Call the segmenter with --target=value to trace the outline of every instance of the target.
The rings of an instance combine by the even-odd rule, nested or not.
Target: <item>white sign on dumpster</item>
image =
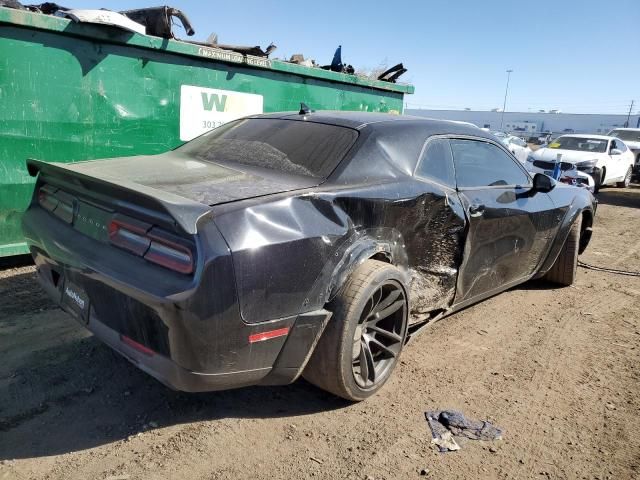
[[[263,113],[263,96],[259,95],[226,90],[214,89],[188,85],[182,85],[180,99],[180,139],[184,141],[190,140],[210,130],[228,122],[244,116]]]

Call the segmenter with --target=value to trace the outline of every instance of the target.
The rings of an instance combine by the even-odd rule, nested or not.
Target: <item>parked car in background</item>
[[[544,147],[563,134],[559,133],[547,132],[540,135],[538,144],[539,143],[542,147]]]
[[[634,172],[636,175],[640,175],[640,128],[620,128],[610,131],[609,135],[617,138],[623,141],[628,148],[632,151],[635,157]]]
[[[573,164],[580,171],[592,176],[595,184],[594,189],[596,193],[602,185],[616,185],[620,187],[628,186],[630,182],[635,158],[633,154],[621,140],[615,137],[599,135],[582,135],[572,134],[558,137],[547,145],[533,152],[527,159],[527,169],[532,172],[552,175],[556,161],[560,160],[561,164]],[[561,170],[570,170],[569,165],[565,165]]]
[[[524,164],[527,158],[532,152],[531,148],[529,148],[526,142],[521,138],[513,135],[509,135],[501,139],[502,143],[509,149],[520,162]]]
[[[595,183],[592,176],[578,170],[575,163],[561,161],[557,166],[556,172],[556,162],[545,162],[544,167],[549,167],[543,170],[539,167],[544,163],[535,160],[530,156],[524,166],[533,174],[542,173],[553,178],[558,180],[563,183],[588,189],[591,193],[595,193]]]
[[[386,114],[304,111],[254,116],[232,121],[165,154],[63,164],[28,160],[28,171],[38,179],[31,204],[23,218],[23,227],[42,285],[55,301],[102,340],[143,370],[175,389],[189,391],[215,390],[258,384],[289,384],[302,375],[312,383],[346,399],[360,401],[377,392],[390,377],[409,335],[435,320],[533,278],[543,277],[564,286],[575,281],[577,258],[589,242],[596,204],[590,192],[560,184],[542,174],[531,176],[491,134],[458,123]]]

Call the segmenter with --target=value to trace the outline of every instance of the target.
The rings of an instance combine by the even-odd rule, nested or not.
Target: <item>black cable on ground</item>
[[[587,269],[604,272],[614,274],[629,276],[636,276],[640,277],[640,272],[635,272],[603,267],[595,266],[578,260],[578,266]]]

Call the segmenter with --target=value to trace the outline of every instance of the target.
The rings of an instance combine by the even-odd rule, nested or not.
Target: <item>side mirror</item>
[[[611,156],[612,155],[621,155],[622,153],[622,151],[618,149],[615,149],[615,148],[610,151]]]
[[[533,191],[538,192],[546,193],[551,191],[556,185],[556,181],[550,177],[544,174],[540,173],[536,173],[533,179]]]

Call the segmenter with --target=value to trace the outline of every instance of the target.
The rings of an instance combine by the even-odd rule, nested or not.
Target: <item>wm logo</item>
[[[202,103],[204,111],[210,111],[214,110],[218,112],[224,112],[226,104],[227,99],[227,95],[209,94],[205,92],[201,92]]]

